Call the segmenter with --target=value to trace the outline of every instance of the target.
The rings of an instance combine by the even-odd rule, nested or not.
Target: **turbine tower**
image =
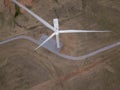
[[[34,13],[23,5],[16,1],[17,0],[11,0],[20,7],[27,11],[29,13],[44,25],[48,28],[52,30],[54,32],[44,41],[36,48],[34,49],[36,50],[42,46],[49,40],[55,36],[56,36],[56,40],[57,48],[60,48],[60,40],[59,35],[63,33],[87,33],[100,32],[111,32],[109,31],[103,31],[89,30],[59,30],[59,23],[57,18],[53,19],[53,25],[55,26],[52,26],[42,18]]]

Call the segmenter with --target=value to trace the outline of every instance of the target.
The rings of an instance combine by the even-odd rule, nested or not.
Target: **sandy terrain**
[[[38,49],[40,50],[34,51],[37,46],[33,43],[29,41],[20,39],[22,40],[16,40],[12,42],[4,44],[5,45],[0,45],[0,90],[97,90],[120,90],[120,72],[119,74],[120,68],[119,64],[120,62],[120,46],[114,48],[92,57],[85,60],[79,61],[70,61],[57,56],[43,48]],[[31,9],[46,20],[52,25],[52,18],[58,17],[60,21],[60,29],[86,29],[109,30],[113,32],[109,33],[97,33],[73,34],[61,35],[61,41],[64,45],[61,51],[61,53],[74,56],[80,56],[100,48],[113,43],[120,41],[120,27],[119,23],[120,19],[120,1],[118,0],[86,0],[48,0],[47,2],[44,0],[35,0],[33,4]],[[50,35],[52,31],[51,31],[45,27],[30,15],[26,13],[23,16],[22,14],[15,18],[12,15],[8,14],[7,8],[2,7],[0,13],[0,41],[4,40],[11,37],[24,34],[32,37],[38,40],[44,34]],[[2,11],[6,10],[6,12]]]

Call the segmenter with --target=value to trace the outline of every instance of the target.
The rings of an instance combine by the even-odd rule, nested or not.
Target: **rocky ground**
[[[34,48],[37,46],[29,41],[25,40],[17,40],[0,46],[0,90],[97,90],[95,89],[102,90],[120,90],[120,68],[119,64],[120,60],[120,48],[119,46],[113,49],[104,52],[95,56],[82,61],[72,61],[66,60],[55,55],[43,48],[38,49],[40,50],[34,51]],[[60,35],[61,41],[64,45],[61,51],[61,53],[74,56],[80,56],[110,44],[120,41],[120,27],[119,23],[120,19],[120,1],[118,0],[60,0],[34,0],[30,9],[42,17],[52,25],[52,19],[58,17],[60,24],[60,29],[72,29],[105,30],[110,30],[110,33],[94,33],[74,34]],[[40,37],[44,34],[50,35],[53,32],[48,29],[26,12],[20,14],[16,17],[9,11],[7,7],[5,7],[2,0],[0,2],[0,41],[4,40],[11,37],[19,35],[27,35],[32,37],[36,39],[40,39]]]

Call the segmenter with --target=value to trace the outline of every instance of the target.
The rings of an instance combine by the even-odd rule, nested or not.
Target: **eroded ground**
[[[114,48],[82,61],[69,61],[55,55],[43,48],[38,49],[40,50],[34,51],[37,46],[33,43],[29,41],[21,39],[22,40],[16,40],[9,43],[3,44],[5,45],[0,45],[0,90],[97,90],[120,90],[120,65],[119,67],[120,59],[120,46]],[[109,30],[113,32],[107,33],[94,33],[74,34],[60,35],[62,43],[63,41],[64,46],[61,51],[61,53],[74,56],[80,56],[113,43],[120,41],[120,27],[119,23],[120,19],[120,1],[118,0],[110,1],[112,0],[90,0],[92,1],[86,0],[72,0],[74,1],[68,0],[48,0],[48,2],[41,0],[35,0],[31,9],[46,20],[52,25],[52,19],[58,17],[60,21],[60,29],[86,29]],[[24,15],[20,15],[15,19],[15,23],[12,16],[5,18],[8,14],[4,13],[1,10],[0,15],[0,41],[4,40],[11,37],[23,34],[27,35],[39,40],[41,35],[45,34],[50,35],[52,32],[36,20],[26,13]]]

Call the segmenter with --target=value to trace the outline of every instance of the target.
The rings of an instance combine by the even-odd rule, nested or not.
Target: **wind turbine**
[[[57,18],[52,20],[54,21],[53,22],[54,26],[51,25],[39,16],[34,13],[23,5],[16,1],[17,0],[11,0],[20,7],[27,11],[29,13],[42,23],[44,25],[48,28],[52,30],[54,32],[44,41],[36,48],[34,49],[36,50],[42,46],[49,40],[55,36],[56,36],[57,49],[58,48],[60,48],[60,41],[59,34],[66,33],[86,33],[99,32],[111,32],[109,31],[103,31],[89,30],[59,30],[59,23]]]

